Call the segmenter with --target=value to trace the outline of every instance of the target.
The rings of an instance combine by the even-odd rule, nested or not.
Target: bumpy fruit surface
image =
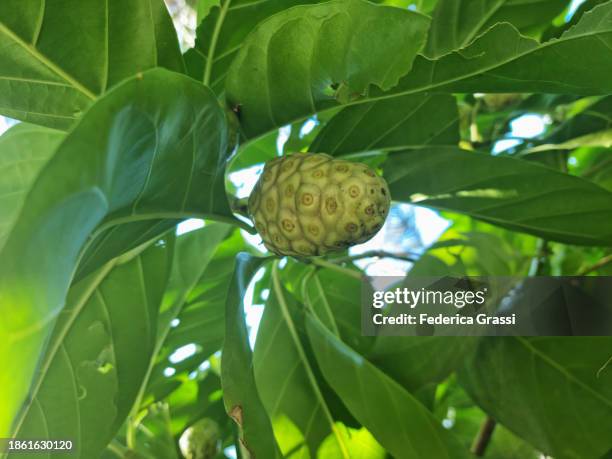
[[[185,459],[213,459],[217,454],[219,450],[220,436],[220,432],[218,424],[213,419],[205,418],[200,420],[184,431],[179,441],[180,450]]]
[[[266,163],[262,174],[249,198],[248,209],[257,230],[269,250],[279,255],[290,255],[303,257],[321,255],[367,241],[380,230],[389,211],[390,195],[386,181],[364,164],[335,159],[325,154],[297,153],[271,160]]]

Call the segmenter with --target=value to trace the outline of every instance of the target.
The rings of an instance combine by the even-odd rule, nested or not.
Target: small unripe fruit
[[[190,427],[186,429],[180,437],[179,444],[181,452],[185,459],[212,459],[217,456],[220,444],[220,430],[218,425],[213,419],[205,418],[198,421]]]
[[[272,159],[266,163],[262,174],[249,198],[248,211],[266,247],[277,255],[316,256],[343,249],[367,241],[379,231],[388,215],[391,197],[385,180],[364,164],[335,159],[327,154],[298,153]]]

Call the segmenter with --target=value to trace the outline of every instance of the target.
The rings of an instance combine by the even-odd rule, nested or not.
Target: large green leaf
[[[215,278],[219,258],[224,260],[229,256],[233,257],[236,253],[230,249],[234,245],[232,239],[227,237],[231,227],[225,224],[209,223],[203,228],[179,236],[176,241],[171,273],[159,319],[155,358],[150,364],[150,370],[142,384],[142,396],[136,409],[143,408],[153,401],[157,401],[165,397],[180,385],[182,381],[213,352],[220,348],[224,331],[224,313],[217,311],[210,322],[211,327],[204,327],[199,322],[194,328],[190,321],[191,317],[182,314],[193,303],[206,303],[198,294],[208,292],[208,287],[213,283],[215,291],[223,288],[226,296],[231,277],[221,280]],[[196,354],[179,363],[169,361],[169,357],[177,348],[190,343],[197,344]],[[210,299],[219,309],[223,310],[225,295],[221,304],[216,296]],[[168,377],[163,371],[170,366],[177,372],[173,377]],[[222,284],[217,288],[217,280]]]
[[[222,249],[231,227],[224,224],[214,223],[178,237],[175,250],[171,275],[165,294],[163,307],[160,315],[158,341],[158,349],[161,353],[158,357],[165,360],[171,352],[182,345],[191,343],[190,338],[196,339],[196,344],[212,343],[214,348],[211,353],[218,349],[215,345],[223,335],[219,338],[218,321],[223,322],[223,315],[214,317],[213,324],[217,325],[208,337],[208,330],[201,329],[195,333],[199,333],[197,340],[193,333],[188,333],[186,329],[192,328],[193,324],[183,318],[182,314],[190,304],[201,303],[200,299],[189,300],[195,289],[201,289],[203,280],[213,276],[215,258]],[[167,362],[161,362],[160,375]],[[177,318],[179,322],[179,326],[172,324]],[[214,286],[216,280],[209,279]],[[222,304],[215,303],[218,307]]]
[[[436,404],[434,413],[438,420],[444,424],[464,446],[466,449],[471,447],[474,441],[478,436],[484,422],[486,422],[487,416],[472,400],[458,383],[456,378],[452,377],[440,385],[436,393]],[[502,425],[498,423],[495,427],[483,457],[490,459],[539,459],[542,455],[533,446],[515,435]]]
[[[465,368],[460,374],[460,382],[483,409],[515,433],[531,442],[543,452],[561,458],[599,458],[612,447],[610,428],[612,424],[612,370],[602,368],[612,353],[612,337],[543,337],[533,338],[511,337],[484,339],[478,349],[466,363]]]
[[[63,136],[59,131],[23,124],[12,128],[0,137],[0,216],[0,248],[4,245],[21,210],[28,191],[39,172],[49,159]],[[0,435],[8,435],[8,430],[13,417],[22,402],[22,397],[29,386],[29,374],[6,371],[0,371],[0,385],[6,394],[22,394],[18,396],[3,398],[4,409],[0,411]],[[0,341],[0,347],[3,355],[8,355],[9,349],[3,349]],[[19,357],[15,356],[17,362]]]
[[[567,0],[538,0],[526,2],[522,0],[438,0],[432,19],[432,22],[425,51],[426,56],[435,58],[467,46],[472,40],[496,23],[503,22],[509,22],[521,31],[550,21],[558,15],[567,4]]]
[[[429,21],[425,16],[398,8],[370,4],[362,0],[334,0],[325,4],[298,6],[277,14],[259,24],[245,41],[228,72],[226,84],[229,105],[240,108],[242,126],[247,138],[304,117],[321,109],[336,106],[365,92],[371,84],[385,90],[394,86],[400,77],[408,72],[417,53],[424,44]]]
[[[385,177],[388,182],[393,199],[466,214],[493,224],[543,237],[552,240],[574,244],[595,245],[612,245],[612,193],[588,181],[530,162],[508,157],[498,157],[451,148],[440,147],[420,150],[397,152],[391,155],[384,165]]]
[[[104,2],[73,0],[60,2],[3,0],[0,5],[0,113],[11,117],[58,128],[66,128],[102,93],[123,79],[156,66],[161,66],[180,71],[183,65],[174,28],[162,0],[138,0],[128,3],[113,1]]]
[[[208,85],[217,93],[223,93],[226,75],[231,63],[241,47],[245,39],[257,24],[276,13],[296,5],[313,3],[317,3],[321,0],[220,0],[218,5],[211,8],[208,14],[202,21],[196,31],[197,35],[194,48],[188,50],[184,55],[188,73],[192,76]]]
[[[314,373],[298,329],[301,313],[294,299],[279,282],[278,273],[274,267],[272,290],[258,332],[253,358],[256,384],[263,403],[271,418],[278,443],[284,455],[307,458],[314,457],[327,435],[334,435],[342,453],[339,457],[348,459],[347,448],[330,412]]]
[[[459,140],[459,118],[455,98],[451,96],[422,93],[375,101],[370,103],[344,108],[329,121],[312,144],[310,151],[321,152],[338,155],[379,149],[400,148],[411,148],[429,145],[456,145]]]
[[[435,420],[432,414],[411,395],[398,384],[362,357],[340,341],[315,318],[311,315],[306,318],[307,329],[317,360],[325,378],[353,414],[393,456],[399,458],[461,458],[469,456],[459,446],[458,442]]]
[[[476,222],[468,217],[455,216],[453,224],[439,239],[436,243],[432,244],[412,267],[409,276],[453,276],[457,277],[470,276],[514,276],[527,274],[526,269],[531,261],[536,248],[534,244],[525,245],[526,240],[536,240],[529,236],[512,232],[480,222]],[[470,228],[474,231],[465,231]]]
[[[156,244],[145,250],[115,260],[74,286],[69,293],[66,307],[58,318],[33,382],[31,393],[16,422],[12,436],[20,438],[73,438],[78,457],[97,457],[122,424],[136,397],[155,347],[157,316],[170,267],[170,250],[168,244]]]
[[[584,95],[612,93],[612,81],[608,76],[612,71],[612,60],[609,55],[612,44],[612,2],[607,2],[585,14],[576,26],[566,32],[561,37],[539,45],[537,41],[521,36],[513,26],[507,23],[496,24],[469,46],[435,60],[420,57],[415,60],[413,70],[391,92],[397,95],[431,90],[455,92],[537,92],[566,93]]]
[[[188,238],[191,234],[193,238],[181,262],[181,270],[190,276],[194,273],[199,273],[197,280],[184,283],[189,285],[183,306],[176,317],[180,323],[171,329],[164,345],[172,349],[192,343],[200,346],[206,357],[220,349],[223,342],[225,323],[225,309],[226,299],[235,265],[235,258],[238,252],[245,250],[246,246],[242,238],[229,238],[218,245],[218,237],[227,234],[229,227],[224,224],[225,231],[216,237],[210,231],[212,226],[207,227],[209,231],[202,230],[179,237],[179,244],[183,242],[182,238]],[[210,259],[211,251],[216,248]]]
[[[96,237],[88,241],[86,248],[80,259],[74,280],[77,281],[94,271],[114,257],[126,252],[157,237],[178,224],[181,220],[169,218],[170,219],[157,219],[138,221],[116,225],[103,229],[96,233]]]
[[[7,358],[0,372],[11,377],[31,374],[33,364],[24,366],[22,361],[33,361],[38,353],[48,326],[61,308],[82,247],[96,226],[109,227],[124,222],[164,218],[176,218],[182,215],[231,215],[223,188],[223,170],[226,147],[226,127],[225,114],[209,90],[187,77],[159,69],[150,71],[119,86],[99,100],[61,144],[33,184],[10,234],[0,252],[3,262],[0,268],[0,312],[4,318],[0,326],[1,345]],[[20,347],[30,358],[18,357],[8,350]],[[24,390],[7,396],[21,400]]]
[[[374,338],[363,336],[361,330],[361,310],[362,298],[370,287],[365,278],[361,280],[330,269],[323,269],[306,278],[303,300],[306,306],[312,310],[322,322],[344,342],[360,353],[366,353],[374,343]]]
[[[405,388],[411,391],[415,391],[430,383],[438,383],[459,367],[468,352],[472,350],[474,345],[474,340],[470,337],[410,336],[379,336],[370,352],[366,355],[367,359],[377,367],[393,378]]]
[[[256,258],[242,252],[237,257],[235,270],[228,293],[226,307],[226,319],[225,342],[223,347],[222,364],[222,383],[224,400],[227,412],[237,423],[241,432],[241,443],[248,451],[251,457],[258,457],[274,459],[282,456],[275,442],[271,424],[257,391],[252,363],[252,354],[249,344],[243,309],[243,300],[249,281],[266,260],[265,258]]]
[[[2,247],[11,230],[14,223],[20,212],[28,191],[40,171],[52,155],[64,136],[60,131],[24,124],[19,124],[8,131],[0,137],[0,214],[3,218],[0,222],[0,247]]]
[[[586,95],[612,93],[612,81],[608,77],[612,70],[609,48],[612,44],[612,2],[607,2],[583,15],[579,23],[560,37],[540,45],[537,41],[521,36],[515,27],[508,23],[497,24],[465,48],[432,61],[420,55],[414,61],[412,70],[400,80],[399,84],[386,92],[373,86],[365,97],[357,97],[361,91],[352,91],[346,98],[346,87],[341,84],[335,94],[326,86],[333,83],[346,83],[346,77],[338,79],[325,74],[326,80],[313,79],[313,83],[323,81],[317,86],[308,86],[308,78],[312,73],[301,68],[288,71],[283,55],[289,54],[294,58],[297,46],[292,46],[293,41],[281,34],[282,41],[269,41],[275,34],[272,24],[288,13],[281,13],[262,23],[248,39],[231,68],[227,84],[229,102],[242,108],[242,120],[247,136],[251,137],[263,134],[273,128],[305,117],[315,112],[337,106],[339,101],[352,105],[428,91],[447,92],[544,92]],[[355,72],[363,73],[380,59],[390,58],[384,53],[370,53],[369,58],[357,65]],[[283,75],[282,84],[275,80],[271,86],[264,74],[258,81],[261,86],[253,86],[253,71]],[[337,51],[336,62],[343,62],[343,50],[337,50],[343,42],[338,37],[325,43],[327,53]],[[415,18],[408,18],[408,29],[417,32]],[[267,67],[267,57],[273,52],[270,62],[280,67]],[[307,49],[312,50],[315,44],[310,39]],[[395,49],[391,46],[386,46],[387,53]],[[315,5],[307,8],[323,8],[323,5]],[[408,56],[403,49],[399,55]],[[300,31],[300,40],[306,34]],[[297,29],[292,26],[291,31],[297,33]],[[304,65],[299,59],[296,64]],[[302,11],[298,8],[290,11]]]
[[[553,38],[559,37],[564,32],[575,25],[582,17],[587,12],[596,6],[607,2],[609,0],[582,0],[575,4],[579,4],[578,8],[574,11],[569,20],[566,20],[559,24],[555,20],[553,26],[544,31],[542,38],[543,41]]]

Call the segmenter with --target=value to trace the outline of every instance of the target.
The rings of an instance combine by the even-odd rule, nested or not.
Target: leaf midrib
[[[73,77],[73,76],[66,72],[31,45],[25,42],[2,22],[0,22],[0,33],[4,33],[6,35],[31,55],[35,59],[43,64],[76,89],[82,93],[92,101],[96,99],[96,95]]]
[[[272,269],[272,285],[277,298],[278,304],[285,322],[307,375],[308,379],[319,405],[323,412],[329,424],[331,432],[333,433],[343,454],[344,458],[348,459],[348,449],[340,433],[336,427],[332,416],[321,392],[304,350],[301,343],[296,329],[292,319],[282,290],[283,288],[280,281],[278,271],[278,262],[274,262]]]
[[[612,400],[605,397],[571,373],[557,362],[531,344],[525,337],[516,336],[513,338],[535,357],[540,358],[545,363],[563,375],[566,379],[592,395],[603,403],[608,407],[612,409]]]
[[[569,37],[562,37],[540,44],[537,41],[524,36],[511,24],[506,22],[502,22],[488,30],[492,30],[504,26],[510,26],[516,33],[517,40],[526,40],[535,44],[534,47],[488,66],[480,68],[472,72],[461,74],[460,76],[435,83],[430,82],[429,84],[404,90],[404,91],[381,94],[373,97],[368,97],[360,99],[338,106],[338,105],[317,111],[320,113],[326,113],[335,110],[339,108],[344,109],[348,107],[355,106],[427,91],[447,85],[463,81],[475,76],[480,75],[513,62],[534,52],[542,50],[554,45],[566,43],[571,41],[590,37],[612,32],[612,29],[600,30],[573,35]],[[249,139],[244,145],[248,145],[278,128],[278,125],[273,128],[262,132]],[[458,51],[456,50],[438,59],[429,59],[423,55],[416,56],[434,63]],[[293,124],[311,115],[307,114],[290,120],[283,124]],[[401,77],[403,78],[411,74],[409,73]]]
[[[221,7],[218,20],[216,21],[211,40],[209,47],[203,79],[203,85],[209,85],[213,65],[215,61],[214,57],[216,49],[218,39],[227,13],[231,4],[231,0],[227,0]]]

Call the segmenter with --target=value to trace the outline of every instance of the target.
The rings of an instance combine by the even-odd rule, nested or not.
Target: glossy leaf
[[[366,354],[367,359],[380,370],[393,378],[406,389],[413,392],[431,383],[439,383],[461,365],[466,355],[473,349],[475,340],[469,337],[411,336],[379,336],[370,352]]]
[[[198,27],[195,46],[186,52],[184,57],[188,73],[193,77],[207,84],[218,94],[223,92],[228,69],[249,33],[261,22],[276,13],[296,5],[314,3],[319,0],[265,0],[261,1],[245,0],[219,0],[217,5],[213,5]]]
[[[205,357],[220,349],[223,343],[225,323],[225,304],[235,263],[235,258],[238,252],[246,248],[242,241],[234,238],[227,239],[219,244],[219,240],[229,232],[230,226],[223,224],[224,230],[211,232],[212,226],[208,225],[208,231],[203,230],[185,235],[184,237],[194,236],[189,248],[187,246],[181,264],[183,273],[198,273],[200,277],[184,284],[190,286],[186,293],[185,302],[176,318],[179,320],[179,325],[171,329],[164,345],[172,349],[193,343],[199,346]],[[183,241],[179,237],[179,244]]]
[[[466,48],[432,61],[419,55],[414,61],[411,71],[401,79],[398,85],[386,92],[373,88],[366,97],[338,98],[343,102],[352,105],[428,91],[447,92],[557,92],[582,95],[607,94],[612,91],[612,84],[607,76],[612,70],[612,64],[609,58],[610,34],[612,27],[612,2],[607,2],[583,15],[578,24],[558,38],[540,45],[535,40],[523,37],[511,24],[503,23],[495,25]],[[252,53],[253,64],[242,71],[245,82],[240,82],[240,70],[249,48],[243,47],[232,68],[228,82],[228,101],[242,109],[242,120],[248,137],[260,135],[275,127],[303,118],[316,112],[338,106],[333,93],[323,91],[324,85],[318,86],[321,90],[314,103],[302,94],[309,92],[308,86],[295,86],[296,82],[305,85],[298,77],[291,77],[291,86],[274,81],[274,92],[251,86],[253,69],[260,71],[275,70],[261,63],[272,49],[268,47],[259,55]],[[248,38],[262,47],[267,38],[260,39],[257,31],[263,35],[271,27],[265,22]],[[275,50],[275,57],[291,51],[286,38]],[[325,80],[326,84],[339,83],[333,79]],[[577,68],[587,68],[588,72],[576,71]],[[289,76],[287,69],[283,67],[283,74]],[[291,97],[285,92],[291,88]],[[311,74],[301,71],[300,76]],[[589,53],[582,52],[588,47]]]
[[[66,307],[58,318],[33,382],[31,394],[17,420],[12,436],[20,438],[73,438],[78,457],[97,457],[117,431],[132,407],[155,347],[157,316],[170,267],[171,251],[165,243],[154,245],[143,252],[117,259],[73,287],[69,293]]]
[[[455,98],[448,95],[437,95],[424,93],[382,100],[344,108],[329,121],[311,145],[310,151],[323,152],[330,154],[339,155],[380,149],[411,148],[429,145],[456,145],[459,140],[458,126],[459,118]]]
[[[62,132],[25,124],[20,124],[12,128],[0,137],[0,214],[3,218],[0,222],[0,251],[3,246],[21,210],[27,194],[38,174],[53,154],[55,149],[64,137]]]
[[[228,236],[231,226],[215,223],[208,223],[205,227],[178,236],[175,247],[171,275],[164,297],[164,301],[159,320],[156,359],[150,363],[150,372],[142,383],[143,396],[139,408],[143,409],[152,403],[174,396],[172,424],[175,430],[190,420],[191,415],[205,409],[202,405],[189,409],[189,395],[198,386],[190,376],[210,355],[221,347],[224,333],[224,311],[225,295],[222,301],[215,296],[209,299],[217,306],[209,327],[199,323],[194,324],[189,321],[194,317],[182,314],[194,301],[206,309],[206,299],[198,297],[198,292],[205,294],[211,284],[215,285],[214,290],[224,290],[223,295],[227,294],[231,274],[225,279],[221,280],[222,285],[216,286],[219,279],[215,277],[219,259],[234,258],[235,252],[230,251],[234,244],[234,239]],[[179,348],[192,343],[196,348],[196,354],[178,362],[169,359]],[[188,393],[187,400],[183,399],[176,391]],[[169,367],[176,373],[169,377],[166,371]],[[177,402],[183,409],[178,414],[175,410]],[[186,379],[194,384],[185,384]]]
[[[385,177],[388,181],[393,199],[407,201],[439,209],[463,213],[492,224],[562,242],[589,245],[612,245],[612,193],[590,182],[527,161],[506,157],[497,157],[449,148],[431,148],[392,154],[384,165]]]
[[[203,279],[207,279],[206,288],[211,284],[215,286],[219,280],[212,275],[218,267],[216,258],[223,248],[230,229],[229,225],[214,223],[180,236],[177,239],[170,278],[165,294],[159,325],[160,330],[157,341],[157,349],[158,353],[156,365],[152,370],[150,377],[151,381],[144,381],[143,385],[147,386],[155,383],[156,378],[167,379],[163,372],[169,365],[168,358],[179,347],[190,344],[195,345],[200,354],[200,362],[219,349],[223,339],[224,314],[223,309],[229,279],[223,279],[219,289],[223,291],[220,295],[211,298],[209,303],[204,297],[200,301],[190,299],[194,292],[203,288]],[[205,324],[207,319],[210,327],[202,327],[202,320]],[[201,317],[208,312],[212,312],[211,317]]]
[[[155,238],[174,227],[180,222],[180,219],[155,219],[131,222],[113,226],[103,229],[96,233],[96,237],[89,241],[81,258],[75,276],[75,280],[77,281],[99,268],[114,257],[126,252]]]
[[[545,30],[542,39],[544,41],[558,37],[567,30],[572,27],[581,19],[584,14],[593,8],[608,1],[609,0],[584,0],[579,5],[568,20],[566,15],[565,21],[559,25],[555,25]]]
[[[349,428],[339,423],[336,426],[346,452],[351,459],[385,459],[387,456],[383,447],[381,446],[367,429],[363,428],[357,429]],[[326,438],[317,452],[316,459],[336,459],[342,456],[344,452],[339,445],[338,439],[335,435],[331,435]]]
[[[174,28],[162,0],[136,0],[128,4],[121,2],[84,2],[75,0],[53,3],[37,0],[25,2],[18,0],[3,0],[0,6],[0,113],[10,117],[57,128],[68,128],[99,95],[122,80],[153,67],[160,66],[179,71],[184,69]]]
[[[241,443],[245,447],[252,457],[281,458],[282,456],[275,442],[272,427],[256,388],[252,362],[252,354],[249,344],[242,303],[246,289],[250,280],[264,262],[264,258],[255,258],[245,253],[237,255],[236,266],[228,294],[226,306],[226,326],[222,360],[222,380],[223,394],[226,410],[238,425],[241,432]]]
[[[486,413],[481,410],[465,392],[453,376],[438,387],[436,399],[435,415],[455,437],[459,439],[466,449],[470,448],[487,417]],[[538,459],[541,454],[530,444],[513,434],[501,424],[497,423],[487,446],[484,456],[488,459]]]
[[[225,224],[215,223],[210,223],[201,228],[178,237],[170,280],[164,301],[164,314],[168,311],[173,313],[191,299],[191,295],[198,285],[216,254],[221,248],[222,241],[228,237],[231,227]],[[174,318],[173,316],[168,322]]]
[[[438,0],[433,15],[425,53],[427,57],[435,58],[467,46],[475,38],[497,23],[502,22],[509,22],[521,31],[550,21],[558,15],[567,4],[567,0],[539,0],[527,2],[519,0]]]
[[[384,90],[393,87],[401,76],[408,72],[417,53],[425,41],[429,21],[425,16],[402,9],[371,4],[361,0],[336,0],[320,5],[298,6],[277,14],[259,24],[246,40],[228,71],[226,87],[229,105],[240,108],[242,127],[248,138],[307,116],[321,109],[336,106],[365,92],[369,85],[375,85]]]
[[[430,412],[398,384],[341,342],[316,319],[309,315],[306,322],[308,334],[320,368],[331,387],[335,390],[351,412],[375,437],[387,451],[397,458],[432,457],[440,457],[459,458],[468,457],[455,440],[434,419]]]
[[[226,200],[214,198],[223,195],[223,169],[226,146],[225,116],[211,92],[189,78],[160,69],[128,81],[100,99],[62,143],[28,192],[27,198],[0,255],[3,261],[0,267],[0,312],[5,318],[0,325],[2,347],[29,349],[29,362],[37,355],[49,325],[61,308],[81,251],[94,228],[101,224],[107,227],[123,222],[201,214],[231,215]],[[7,351],[8,358],[1,371],[18,379],[17,374],[31,375],[32,367],[22,366],[23,358],[14,357]],[[22,393],[6,395],[21,401]]]
[[[327,269],[322,269],[305,279],[306,283],[304,290],[304,304],[315,313],[320,320],[344,342],[360,353],[366,353],[374,343],[374,338],[363,336],[361,330],[361,307],[363,295],[369,295],[370,285],[366,283],[365,279],[361,281],[353,277]]]
[[[608,77],[612,69],[612,60],[609,56],[612,43],[612,2],[607,2],[585,14],[576,26],[564,33],[561,37],[539,45],[537,41],[521,36],[513,26],[507,23],[497,24],[467,47],[436,60],[431,60],[421,57],[415,60],[413,70],[391,92],[395,94],[411,93],[431,90],[457,92],[543,92],[585,95],[608,94],[612,91],[612,83]],[[589,49],[588,54],[583,51]]]
[[[297,327],[301,313],[295,301],[282,286],[278,280],[277,274],[273,273],[272,292],[265,309],[258,333],[253,359],[257,387],[263,403],[270,416],[279,446],[284,455],[289,455],[291,450],[303,457],[313,457],[325,438],[330,434],[334,435],[342,453],[339,457],[347,459],[346,446],[338,431],[314,374]]]
[[[501,338],[484,338],[476,353],[466,362],[465,370],[460,373],[460,382],[481,407],[515,433],[531,442],[544,453],[559,457],[599,458],[612,447],[609,427],[612,423],[612,372],[602,367],[612,354],[612,339],[608,337],[541,337],[535,338],[511,337]]]

